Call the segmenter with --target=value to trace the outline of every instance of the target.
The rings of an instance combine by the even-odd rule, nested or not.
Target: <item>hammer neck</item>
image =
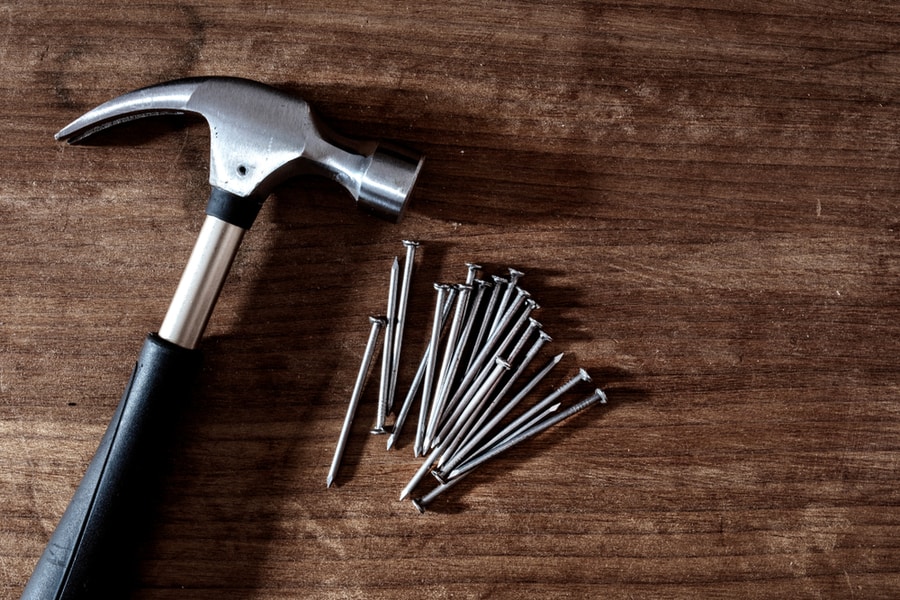
[[[249,230],[256,218],[265,200],[264,196],[253,196],[243,197],[213,186],[206,210],[206,214],[246,230]]]
[[[205,329],[246,230],[239,226],[212,215],[207,215],[171,303],[159,331],[160,337],[179,346],[189,349],[196,348]]]

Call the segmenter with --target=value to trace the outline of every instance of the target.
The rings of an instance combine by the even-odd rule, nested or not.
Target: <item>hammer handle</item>
[[[125,597],[122,588],[132,581],[132,563],[143,532],[153,515],[153,497],[159,488],[157,484],[165,463],[165,444],[176,424],[182,407],[200,366],[199,351],[182,348],[151,333],[146,339],[127,388],[84,476],[42,555],[22,595],[22,600],[68,600]]]

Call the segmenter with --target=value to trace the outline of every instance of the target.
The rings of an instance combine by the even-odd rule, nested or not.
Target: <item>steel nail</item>
[[[385,423],[390,402],[390,397],[392,384],[391,377],[393,362],[393,349],[394,326],[396,321],[397,295],[399,284],[399,263],[398,258],[394,257],[390,273],[386,318],[387,322],[384,340],[384,349],[382,358],[381,381],[380,391],[375,424],[372,430],[373,434],[386,434]]]
[[[485,424],[480,422],[475,425],[469,438],[455,454],[443,466],[441,472],[443,474],[451,470],[475,451],[479,443],[536,387],[563,358],[564,353],[559,353],[535,374],[529,382]],[[503,390],[497,395],[495,403],[499,403],[512,384],[524,370],[545,343],[550,340],[550,336],[541,331],[541,335],[529,351],[523,364],[516,372]],[[496,406],[490,405],[485,412],[485,418],[492,413]]]
[[[542,328],[542,323],[531,317],[527,318],[529,324],[524,333],[520,336],[506,359],[511,363],[515,363],[516,359],[526,343],[530,339],[533,332]],[[535,301],[530,310],[535,310],[539,307]]]
[[[430,416],[426,429],[424,444],[427,449],[430,445],[436,425],[441,416],[446,397],[446,391],[450,384],[448,380],[455,350],[460,336],[462,323],[466,310],[472,286],[468,284],[456,285],[457,298],[455,309],[448,336],[445,345],[442,362],[437,381],[436,391],[433,397]]]
[[[484,281],[476,279],[474,283],[476,290],[474,296],[470,295],[470,300],[466,313],[466,323],[458,338],[451,362],[448,377],[448,381],[449,385],[446,391],[448,395],[456,391],[454,386],[462,359],[470,345],[471,335],[476,319],[478,315],[485,289],[491,285]]]
[[[466,370],[470,370],[480,351],[483,343],[488,335],[495,316],[497,304],[502,291],[502,285],[507,280],[495,275],[493,276],[492,291],[487,304],[478,333],[473,344],[472,351]]]
[[[418,417],[418,424],[414,447],[414,453],[417,458],[423,453],[425,431],[434,379],[441,327],[441,316],[444,300],[451,286],[444,284],[435,283],[434,286],[437,293],[431,336],[429,344],[429,353],[423,382],[420,411]]]
[[[504,316],[499,330],[490,335],[488,339],[478,352],[477,356],[471,363],[451,402],[454,403],[461,397],[464,391],[481,372],[483,367],[491,357],[491,353],[497,343],[500,339],[500,335],[515,315],[518,310],[530,294],[527,291],[520,289],[517,299],[513,303]]]
[[[472,399],[460,418],[457,424],[448,436],[448,440],[452,439],[461,429],[471,414],[477,410],[481,402],[490,392],[497,383],[502,373],[510,368],[508,363],[498,360],[492,375],[481,387]],[[400,500],[405,499],[419,483],[448,446],[449,441],[445,441],[435,447],[422,464],[408,484],[400,493]]]
[[[591,381],[591,378],[585,369],[581,368],[578,374],[574,376],[559,388],[539,402],[508,425],[499,433],[483,446],[484,449],[490,449],[509,436],[510,433],[518,429],[536,414],[554,402],[560,397],[578,384],[585,381]]]
[[[496,388],[502,376],[511,369],[510,363],[498,357],[495,362],[495,366],[488,379],[489,383],[477,398],[473,398],[470,402],[472,408],[463,413],[459,420],[461,424],[453,428],[447,435],[444,444],[445,449],[436,465],[440,468],[466,438],[478,419],[485,404],[492,398],[492,394]]]
[[[387,441],[386,449],[390,450],[396,442],[408,416],[410,410],[415,398],[419,391],[422,384],[430,353],[430,343],[426,348],[420,361],[419,366],[404,401],[393,425],[392,432]],[[443,332],[445,324],[453,304],[452,298],[450,299],[445,299],[443,308],[441,312],[441,331]]]
[[[491,371],[491,366],[480,366],[487,363],[487,357],[476,363],[480,370],[470,381],[466,382],[467,377],[460,386],[444,412],[452,415],[444,419],[439,429],[438,440],[442,438],[451,423],[457,419],[461,410],[468,402],[468,398],[481,384]],[[525,299],[528,293],[521,289],[521,293],[509,311],[510,317],[517,311],[523,301],[528,304],[525,310],[519,317],[499,346],[493,353],[493,359],[499,358],[506,350],[515,338],[519,329],[528,318],[532,310],[538,307],[537,303],[530,299]],[[504,332],[508,324],[508,320],[504,318],[504,325],[492,337],[485,349],[490,350],[494,345],[493,338]],[[449,413],[452,407],[453,412]]]
[[[420,245],[419,241],[403,240],[403,244],[406,248],[406,255],[399,299],[397,307],[397,315],[394,334],[390,392],[388,398],[388,413],[393,407],[397,384],[397,378],[399,370],[402,344],[407,316],[409,295],[416,251]]]
[[[364,386],[365,381],[376,347],[377,338],[386,321],[385,317],[369,317],[371,328],[368,340],[350,400],[327,478],[327,487],[331,487],[336,477],[349,436],[352,424]]]
[[[517,288],[517,281],[525,274],[513,268],[509,268],[510,277],[507,282],[505,291],[498,308],[498,318],[495,319],[491,326],[491,334],[499,325],[499,315],[505,311],[512,298],[513,293]]]
[[[512,438],[505,441],[495,448],[489,450],[484,454],[476,457],[460,466],[450,474],[451,478],[458,477],[465,473],[470,471],[484,462],[496,456],[517,444],[547,429],[599,401],[602,405],[607,403],[606,394],[598,387],[592,395],[562,412],[536,424]]]
[[[486,431],[482,432],[482,425],[490,416],[497,405],[501,402],[505,395],[544,344],[552,338],[545,333],[539,330],[539,336],[516,369],[508,379],[501,390],[494,395],[492,401],[482,413],[477,421],[470,429],[465,438],[459,438],[457,443],[448,450],[447,455],[453,456],[459,446],[466,446],[470,438],[478,436],[479,434],[486,435]],[[518,342],[507,358],[507,362],[513,364],[524,346],[525,342],[529,339],[533,331],[540,328],[541,324],[533,318],[529,318],[529,326],[520,337]],[[446,466],[440,465],[446,470]]]

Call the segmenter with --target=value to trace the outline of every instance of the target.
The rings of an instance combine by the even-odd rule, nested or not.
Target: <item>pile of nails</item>
[[[561,361],[563,353],[555,355],[523,384],[518,381],[551,338],[531,315],[539,306],[518,283],[524,273],[510,268],[508,279],[494,275],[490,281],[478,278],[481,266],[469,263],[464,284],[434,284],[436,292],[430,339],[402,404],[395,408],[396,386],[417,242],[403,241],[407,253],[401,280],[399,260],[395,256],[390,273],[386,317],[370,317],[371,330],[327,480],[328,487],[334,482],[380,334],[384,332],[378,405],[373,434],[388,434],[387,450],[395,446],[414,405],[418,406],[413,452],[416,458],[425,457],[418,470],[400,494],[400,501],[410,496],[430,471],[438,483],[430,492],[411,501],[420,512],[439,495],[463,479],[478,466],[595,403],[606,404],[606,395],[599,389],[562,409],[564,395],[591,380],[584,368],[543,399],[528,401],[531,393]],[[385,424],[392,412],[396,415],[391,430]]]

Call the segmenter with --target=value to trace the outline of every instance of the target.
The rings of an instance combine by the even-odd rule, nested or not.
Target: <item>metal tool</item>
[[[204,224],[158,334],[148,335],[123,397],[81,483],[50,540],[21,598],[29,600],[124,597],[120,589],[128,583],[128,551],[136,546],[133,527],[147,520],[146,498],[153,496],[154,472],[162,454],[161,446],[199,368],[199,343],[243,235],[250,228],[264,200],[278,184],[297,175],[315,173],[329,177],[347,189],[361,207],[393,222],[400,220],[423,162],[419,155],[392,146],[352,140],[331,132],[313,113],[306,102],[265,85],[242,79],[211,77],[173,81],[130,92],[101,105],[72,122],[55,136],[75,144],[99,131],[124,122],[155,115],[192,113],[205,117],[211,130],[210,177],[212,188]]]
[[[360,367],[350,400],[327,478],[327,487],[331,487],[337,475],[346,446],[354,418],[362,395],[366,377],[375,352],[375,346],[380,331],[385,325],[387,321],[385,317],[370,316],[371,329]]]

